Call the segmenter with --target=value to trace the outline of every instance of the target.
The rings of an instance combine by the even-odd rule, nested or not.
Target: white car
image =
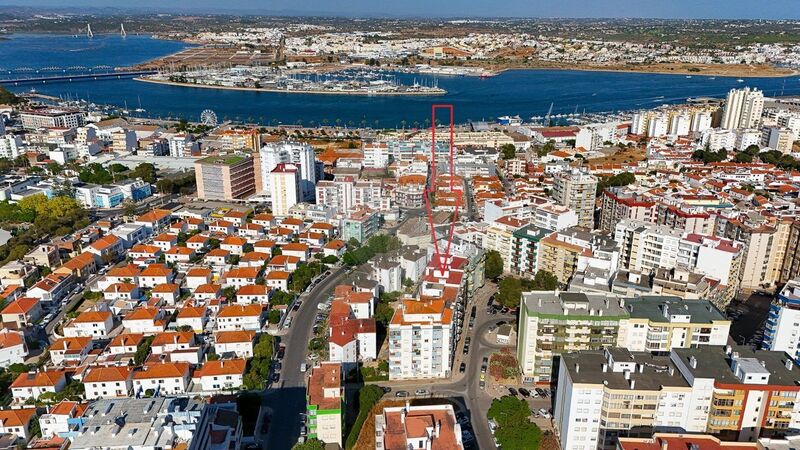
[[[306,363],[302,363],[300,367],[300,369],[301,373],[305,373],[307,370],[307,365]]]
[[[546,409],[542,408],[538,411],[542,418],[549,419],[551,418],[551,415]]]

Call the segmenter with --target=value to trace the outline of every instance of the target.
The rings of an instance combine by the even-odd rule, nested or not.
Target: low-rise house
[[[148,245],[140,244],[136,245],[129,250],[127,256],[135,261],[140,260],[149,260],[156,261],[160,256],[163,252],[161,248],[157,246],[153,245]]]
[[[19,374],[10,387],[14,401],[18,403],[23,403],[29,399],[38,399],[41,394],[48,393],[53,393],[62,391],[67,383],[65,372],[61,370],[38,370],[34,372],[26,372]]]
[[[63,329],[65,337],[82,337],[86,336],[96,338],[107,338],[113,327],[113,317],[111,311],[86,310],[65,325]]]
[[[123,256],[125,249],[124,241],[115,235],[108,235],[98,239],[89,245],[85,250],[98,256],[103,264],[109,264],[117,261]]]
[[[153,240],[153,245],[158,246],[165,253],[177,245],[178,239],[177,234],[163,233],[156,236]]]
[[[145,226],[153,235],[158,229],[159,230],[168,226],[172,217],[172,211],[163,209],[155,209],[137,217],[134,223]]]
[[[256,333],[253,331],[219,331],[214,334],[214,352],[222,357],[226,357],[231,354],[238,358],[243,358],[247,359],[253,357],[253,344]]]
[[[90,276],[98,272],[98,267],[100,260],[98,256],[90,252],[84,252],[74,257],[67,261],[60,267],[54,270],[55,273],[71,275],[79,279],[85,280]]]
[[[223,220],[227,221],[233,224],[234,226],[239,227],[243,226],[247,222],[248,212],[236,210],[233,209],[226,212],[223,216]]]
[[[321,233],[308,231],[310,232],[304,232],[299,234],[299,242],[307,245],[313,248],[318,248],[324,245],[325,241],[325,235]]]
[[[275,219],[273,215],[268,213],[260,213],[262,214],[257,214],[253,217],[251,222],[259,225],[265,228],[273,227],[276,223]]]
[[[164,253],[166,263],[182,263],[186,264],[192,261],[195,256],[195,252],[193,249],[186,247],[173,247]]]
[[[134,354],[144,339],[144,335],[140,333],[123,333],[114,337],[107,348],[108,352],[113,355],[130,354]]]
[[[222,287],[216,284],[212,284],[204,284],[197,287],[194,292],[193,295],[195,299],[205,301],[215,299],[222,295]]]
[[[239,263],[239,267],[252,267],[261,268],[266,262],[270,260],[270,254],[260,252],[252,251],[246,253],[240,257]]]
[[[204,267],[194,267],[187,270],[184,280],[185,285],[187,289],[194,291],[201,285],[210,283],[212,280],[212,273],[211,269]]]
[[[196,251],[204,250],[208,247],[210,239],[209,237],[201,234],[197,234],[190,237],[186,240],[186,247]]]
[[[6,286],[13,285],[25,286],[29,282],[35,280],[39,275],[36,266],[22,262],[23,261],[11,261],[0,267],[0,285]]]
[[[139,370],[136,370],[133,375],[133,385],[134,395],[145,395],[156,392],[160,395],[181,394],[187,392],[190,380],[190,364],[183,362],[163,362],[146,364]]]
[[[213,233],[217,233],[227,235],[231,235],[235,232],[235,228],[234,224],[228,221],[219,220],[213,222],[209,224],[209,231]]]
[[[263,237],[264,235],[264,228],[260,225],[252,223],[248,223],[240,227],[237,231],[237,235],[245,239],[249,242],[254,242]]]
[[[202,219],[193,217],[188,217],[186,221],[188,231],[203,231],[207,228],[205,223]]]
[[[279,270],[275,270],[269,272],[265,278],[265,282],[267,286],[273,289],[283,290],[285,292],[289,290],[288,284],[291,277],[290,272]]]
[[[141,271],[139,267],[133,264],[129,264],[121,267],[115,267],[109,270],[104,279],[104,280],[99,283],[99,288],[104,289],[111,284],[118,283],[129,283],[137,285],[139,284],[139,278]]]
[[[195,371],[193,378],[198,381],[203,391],[207,392],[211,391],[234,390],[240,388],[242,385],[247,362],[243,359],[222,359],[224,360],[209,361],[205,362],[201,368]]]
[[[295,256],[285,255],[276,255],[270,259],[267,265],[267,270],[272,271],[283,271],[292,272],[296,270],[301,263],[301,259]]]
[[[240,288],[243,286],[256,284],[257,279],[260,273],[260,268],[252,267],[235,267],[225,273],[223,281],[223,287],[231,287]]]
[[[49,348],[50,355],[52,364],[57,366],[63,364],[78,365],[82,363],[93,347],[91,337],[64,337],[54,341]]]
[[[129,397],[133,386],[132,382],[133,368],[128,366],[112,366],[110,367],[94,367],[90,368],[82,380],[85,390],[85,397],[90,400],[104,398]]]
[[[5,329],[0,329],[0,367],[5,368],[13,364],[24,363],[28,353],[28,350],[23,332],[3,328]]]
[[[230,252],[226,250],[220,248],[216,248],[208,252],[204,258],[206,265],[219,266],[225,266],[229,262],[230,258]]]
[[[264,285],[246,285],[239,288],[236,293],[236,303],[243,304],[251,304],[255,303],[265,305],[269,304],[269,294],[270,288]]]
[[[324,235],[326,240],[333,238],[335,233],[335,228],[332,224],[323,222],[314,222],[308,229],[309,232],[320,233]]]
[[[47,412],[39,417],[40,432],[42,436],[55,436],[64,437],[68,435],[79,427],[82,421],[81,419],[89,404],[63,400],[54,406],[48,408]]]
[[[159,333],[164,331],[166,327],[166,321],[164,318],[164,312],[159,308],[146,306],[137,308],[128,313],[122,320],[122,324],[126,331],[132,333],[141,333],[146,335]]]
[[[346,244],[344,241],[336,239],[328,242],[324,245],[322,250],[324,256],[334,256],[340,258],[345,253],[346,249]]]
[[[104,290],[104,296],[105,300],[112,302],[119,299],[126,300],[136,300],[142,298],[142,293],[138,286],[132,283],[113,283]]]
[[[151,292],[151,297],[162,299],[166,304],[171,305],[175,305],[181,297],[181,290],[179,285],[174,283],[166,283],[154,286]]]
[[[216,326],[218,331],[246,330],[257,331],[261,329],[262,321],[263,309],[261,305],[254,304],[252,305],[232,305],[221,307],[216,319]]]
[[[275,241],[269,240],[260,240],[253,244],[254,251],[271,255],[276,245]]]
[[[172,283],[174,276],[174,272],[170,268],[163,264],[151,264],[141,272],[139,276],[139,286],[145,288],[152,288],[160,284]]]
[[[0,312],[3,324],[12,324],[19,329],[25,328],[27,325],[35,323],[42,315],[41,303],[39,298],[25,297],[21,297],[10,303]]]
[[[63,299],[69,295],[75,284],[76,280],[74,276],[70,274],[58,273],[51,273],[35,284],[26,291],[26,296],[40,299],[42,302],[51,304],[58,303]]]
[[[388,450],[399,450],[437,448],[456,450],[464,450],[461,426],[456,419],[455,413],[452,405],[448,404],[417,406],[411,406],[385,407],[375,418],[375,430],[376,448]]]
[[[27,442],[31,436],[30,433],[30,422],[36,418],[36,408],[22,408],[20,409],[12,409],[0,410],[0,434],[9,434],[13,436],[20,442]]]
[[[189,326],[195,333],[202,333],[208,320],[208,309],[204,306],[184,306],[179,309],[176,319],[176,326],[179,328]]]
[[[220,246],[221,249],[229,251],[232,255],[236,255],[240,256],[245,253],[245,247],[247,244],[247,240],[241,237],[237,236],[229,236],[221,241]]]
[[[162,332],[155,336],[151,344],[151,351],[153,355],[168,354],[180,350],[185,350],[195,346],[195,336],[193,332]]]
[[[301,243],[289,243],[281,246],[281,254],[289,256],[294,256],[300,258],[300,261],[305,262],[310,258],[310,249],[309,245]]]

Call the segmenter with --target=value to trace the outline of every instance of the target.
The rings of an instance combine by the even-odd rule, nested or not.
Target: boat
[[[692,78],[692,76],[690,75],[686,75],[687,80],[688,79]]]
[[[735,80],[740,83],[744,82],[744,80],[740,78],[740,79]]]

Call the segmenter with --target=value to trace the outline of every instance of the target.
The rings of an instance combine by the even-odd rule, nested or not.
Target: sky
[[[56,7],[68,8],[85,7],[139,7],[186,13],[203,13],[207,12],[239,14],[310,15],[366,17],[563,17],[576,18],[619,17],[642,18],[718,18],[741,19],[779,19],[800,18],[800,0],[566,0],[405,0],[400,2],[385,0],[224,0],[136,0],[131,2],[120,0],[0,0],[0,5]]]

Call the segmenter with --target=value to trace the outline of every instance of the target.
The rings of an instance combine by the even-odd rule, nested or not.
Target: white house
[[[63,330],[66,337],[80,337],[85,336],[99,338],[106,338],[113,329],[113,322],[112,313],[108,311],[86,310],[80,314],[66,325]]]
[[[246,360],[242,359],[224,359],[213,361],[207,361],[200,369],[196,370],[193,378],[198,381],[203,391],[209,391],[232,390],[237,389],[242,386],[246,365]]]
[[[20,363],[24,363],[28,351],[23,332],[6,329],[2,329],[0,332],[0,367],[5,368],[12,364]]]
[[[133,371],[132,367],[111,366],[109,367],[96,367],[90,368],[88,372],[82,379],[85,390],[85,397],[89,400],[103,398],[129,397],[132,389],[132,377]]]
[[[217,319],[216,326],[218,331],[248,330],[253,331],[259,331],[262,325],[262,317],[263,309],[261,305],[256,304],[250,305],[231,305],[222,307],[217,315]]]
[[[221,355],[229,353],[235,354],[237,358],[253,358],[253,343],[256,333],[252,331],[219,331],[214,334],[214,350],[216,354]]]
[[[190,380],[190,364],[183,362],[162,362],[158,363],[146,364],[139,370],[133,373],[133,384],[134,394],[146,394],[149,390],[153,392],[157,392],[161,395],[178,394],[186,393]]]

